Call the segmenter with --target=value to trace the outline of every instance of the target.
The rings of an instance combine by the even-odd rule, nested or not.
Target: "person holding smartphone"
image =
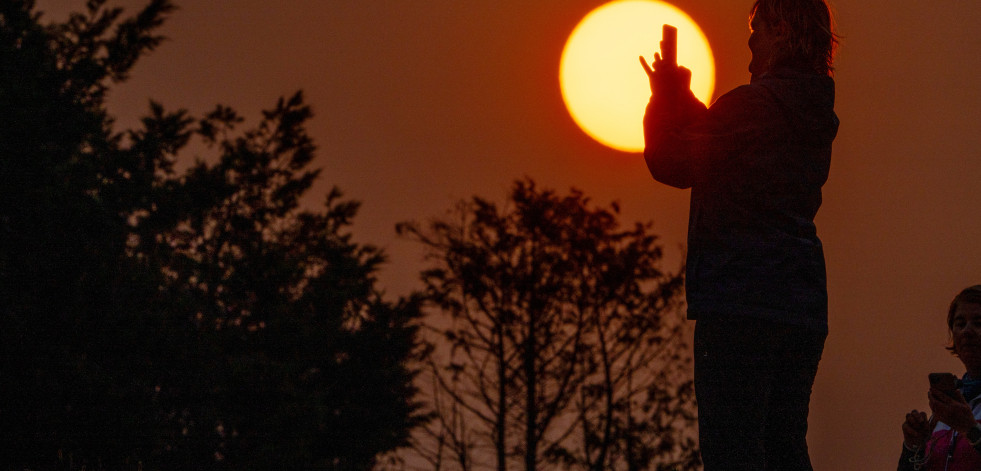
[[[898,471],[933,470],[960,471],[981,470],[981,389],[981,285],[974,285],[963,290],[954,298],[948,310],[947,323],[951,344],[948,348],[965,366],[966,372],[959,382],[952,374],[931,374],[928,396],[932,417],[928,418],[925,412],[914,410],[907,414],[902,426],[903,445]]]
[[[806,438],[810,394],[828,331],[825,261],[814,220],[822,200],[821,189],[828,176],[832,144],[840,124],[834,110],[833,60],[837,42],[829,6],[822,0],[758,0],[751,6],[749,47],[752,54],[750,83],[728,92],[707,108],[690,93],[690,71],[671,61],[672,40],[662,40],[663,50],[650,65],[641,58],[653,92],[645,116],[645,160],[652,176],[661,183],[691,191],[686,272],[686,295],[689,319],[695,319],[694,360],[700,447],[705,470],[811,470]]]

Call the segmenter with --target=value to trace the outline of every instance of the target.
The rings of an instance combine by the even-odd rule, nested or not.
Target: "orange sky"
[[[317,200],[334,184],[363,204],[355,229],[357,239],[385,247],[391,259],[380,279],[390,294],[402,294],[415,287],[421,254],[418,247],[393,235],[396,222],[440,215],[458,200],[475,194],[503,200],[511,181],[524,176],[561,191],[575,185],[600,204],[620,200],[626,222],[652,219],[670,254],[685,240],[688,194],[653,182],[640,156],[605,149],[578,130],[562,104],[557,75],[562,44],[577,22],[603,0],[508,0],[224,1],[176,0],[181,7],[162,30],[172,39],[136,67],[131,81],[115,90],[110,102],[123,125],[132,125],[150,98],[200,114],[223,102],[253,119],[279,97],[303,89],[317,116],[310,124],[324,172]],[[893,469],[897,461],[903,416],[910,408],[926,408],[926,374],[932,371],[962,372],[961,364],[946,354],[944,320],[947,303],[962,287],[981,282],[981,133],[976,129],[981,121],[981,60],[981,4],[973,1],[840,0],[835,3],[844,40],[837,66],[839,132],[818,225],[828,260],[831,330],[812,399],[810,443],[816,470]],[[674,0],[699,23],[713,46],[717,63],[717,95],[748,81],[747,14],[751,0]],[[84,0],[38,0],[40,8],[61,19],[68,8],[82,8]],[[134,10],[143,0],[111,1]]]

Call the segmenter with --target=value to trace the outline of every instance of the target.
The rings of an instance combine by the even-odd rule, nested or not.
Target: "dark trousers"
[[[827,334],[799,327],[744,317],[736,318],[700,320],[696,321],[694,346],[695,385],[698,413],[700,447],[705,471],[812,471],[807,448],[806,437],[810,395]]]

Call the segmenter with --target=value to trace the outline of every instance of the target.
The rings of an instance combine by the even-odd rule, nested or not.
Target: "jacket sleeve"
[[[903,446],[901,452],[897,469],[897,471],[915,471],[915,468],[912,461],[918,458],[914,456],[914,452],[910,450]]]
[[[691,162],[691,154],[684,144],[682,131],[706,112],[706,107],[689,92],[685,95],[671,99],[652,97],[646,109],[644,120],[645,151],[644,155],[648,168],[655,180],[682,189],[693,186]]]
[[[758,87],[742,86],[721,97],[708,109],[691,94],[673,99],[651,99],[644,118],[645,140],[645,160],[652,175],[657,181],[679,188],[688,188],[695,185],[701,174],[710,171],[717,171],[731,159],[744,154],[745,150],[765,140],[768,129],[772,130],[774,105]]]

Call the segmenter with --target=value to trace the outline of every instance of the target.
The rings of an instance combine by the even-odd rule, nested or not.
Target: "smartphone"
[[[950,373],[929,373],[928,378],[931,386],[936,388],[942,391],[949,396],[953,397],[957,397],[956,392],[960,385],[961,381],[954,375]]]
[[[662,39],[660,43],[660,55],[663,61],[664,61],[671,65],[677,65],[677,28],[668,24],[664,24],[662,28]]]

